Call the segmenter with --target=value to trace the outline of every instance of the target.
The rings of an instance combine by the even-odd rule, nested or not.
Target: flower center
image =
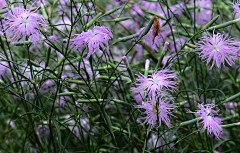
[[[22,22],[23,24],[27,24],[28,20],[27,22],[27,19],[23,19]]]
[[[208,115],[210,114],[210,110],[208,109],[205,111],[207,116]]]
[[[158,78],[154,77],[152,81],[153,81],[153,85],[158,85],[158,84],[160,80]]]
[[[212,120],[212,117],[211,116],[207,116],[208,120]]]
[[[218,52],[219,52],[219,46],[215,44],[216,45],[213,45],[214,50]]]
[[[25,27],[26,28],[29,22],[28,17],[26,15],[22,15],[22,18],[20,22],[21,22],[21,25],[22,23]]]

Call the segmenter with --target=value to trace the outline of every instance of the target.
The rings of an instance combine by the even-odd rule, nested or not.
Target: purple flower
[[[179,51],[185,42],[185,39],[181,38],[179,39],[177,39],[175,40],[176,46],[177,53]],[[173,41],[170,45],[170,49],[171,53],[176,53],[175,48],[174,42]]]
[[[140,23],[140,19],[142,19],[138,16],[144,16],[144,13],[138,5],[133,5],[131,12],[130,12],[132,16],[133,16],[135,21],[139,24]]]
[[[142,16],[144,16],[144,13],[138,5],[133,5],[133,10],[131,10],[131,14],[134,16],[137,16],[138,14]]]
[[[38,129],[40,137],[44,137],[43,136],[47,139],[50,133],[50,130],[45,126],[44,125],[45,124],[47,124],[47,121],[43,121],[43,125],[41,123],[40,125],[39,125],[37,129]]]
[[[135,99],[137,103],[141,104],[143,100],[143,99],[140,93],[136,93],[135,95],[134,93],[134,99]]]
[[[43,92],[46,91],[44,92],[48,91],[49,92],[55,84],[54,85],[54,81],[50,80],[46,80],[42,85],[42,88],[40,88],[40,92]]]
[[[4,74],[8,75],[8,73],[7,69],[9,64],[8,63],[4,61],[0,61],[0,77],[3,73]]]
[[[178,78],[175,72],[168,69],[165,69],[157,71],[156,72],[148,77],[145,76],[140,73],[140,75],[137,75],[137,78],[135,84],[137,87],[132,90],[136,93],[140,93],[145,92],[145,95],[147,95],[152,98],[159,96],[160,92],[164,91],[165,90],[170,91],[174,91],[176,87],[177,83],[177,82],[173,80]]]
[[[78,50],[83,50],[86,45],[88,45],[88,50],[89,50],[88,54],[86,58],[89,59],[89,58],[93,53],[97,51],[100,55],[102,54],[102,50],[100,50],[100,45],[102,45],[103,49],[106,49],[108,53],[109,51],[108,40],[112,38],[113,38],[113,36],[110,29],[104,26],[95,26],[92,31],[90,29],[86,32],[82,32],[81,34],[77,34],[77,36],[75,39],[71,39],[70,42],[70,44],[75,50],[80,49]]]
[[[164,57],[161,64],[163,64],[160,66],[164,67],[165,67],[165,66],[167,63],[169,58],[171,58],[171,56],[169,55],[165,56]],[[170,63],[172,64],[168,64],[172,66],[173,63]]]
[[[133,20],[124,20],[126,21],[121,21],[121,24],[126,27],[131,31],[135,33],[139,30],[139,24],[135,24],[138,23]],[[120,29],[123,29],[124,30],[122,26],[118,25],[119,30]]]
[[[223,130],[220,125],[222,122],[221,118],[217,117],[213,117],[217,115],[218,115],[217,111],[216,111],[212,109],[216,106],[213,104],[209,104],[201,105],[203,104],[198,104],[198,107],[201,109],[194,112],[189,111],[189,113],[193,113],[197,116],[199,117],[198,123],[201,119],[201,122],[199,123],[203,124],[202,128],[200,129],[207,130],[208,135],[211,136],[213,134],[215,135],[217,139],[219,139],[223,132],[221,131]]]
[[[43,16],[36,13],[30,12],[30,10],[26,10],[20,7],[16,7],[11,10],[8,11],[4,16],[6,20],[4,23],[5,31],[7,35],[10,39],[12,41],[17,41],[20,39],[24,42],[27,38],[35,44],[36,42],[41,40],[40,35],[40,29],[44,28],[48,25],[47,24]]]
[[[197,0],[195,1],[196,11],[196,19],[195,19],[197,24],[201,24],[202,25],[206,24],[211,20],[212,12],[212,4],[211,0]],[[194,18],[194,12],[191,13],[193,20]],[[191,6],[194,6],[194,1],[192,0]]]
[[[91,129],[90,131],[90,128],[89,119],[85,117],[81,117],[78,122],[78,124],[82,124],[77,126],[76,127],[76,122],[70,115],[66,115],[65,122],[65,123],[71,131],[73,131],[74,134],[81,139],[83,137],[81,136],[86,137],[87,135],[88,134],[84,131],[95,132],[95,129]]]
[[[126,3],[128,1],[126,0],[115,0],[115,4],[116,6],[120,6]],[[113,1],[113,3],[114,3],[114,2]]]
[[[6,0],[0,0],[0,9],[2,9],[6,7],[7,5]]]
[[[15,126],[14,122],[9,119],[7,121],[8,126],[12,127],[10,128],[15,128]]]
[[[141,5],[139,5],[147,9],[158,13],[159,15],[164,16],[164,14],[159,3],[157,1],[153,2],[142,1]]]
[[[236,41],[232,44],[237,47],[237,55],[240,62],[240,42]]]
[[[235,1],[233,4],[232,2],[233,6],[233,7],[235,11],[238,18],[240,18],[240,9],[239,5],[240,7],[240,2],[239,1]]]
[[[53,40],[57,40],[57,37],[54,35],[50,36],[49,35],[49,39]]]
[[[87,77],[87,73],[92,80],[95,74],[95,79],[98,79],[99,75],[99,71],[92,71],[92,70],[89,60],[85,58],[83,58],[83,61],[81,63],[80,68],[85,69],[86,69],[86,72],[84,73],[82,73],[84,79],[85,78]]]
[[[160,97],[155,100],[154,101],[150,100],[146,102],[143,102],[142,105],[137,105],[136,108],[141,108],[145,109],[144,115],[145,114],[148,116],[141,118],[146,120],[142,123],[144,124],[146,123],[151,124],[151,130],[157,123],[158,118],[159,120],[159,126],[161,126],[162,120],[170,129],[171,125],[170,118],[169,116],[173,116],[173,114],[169,111],[178,107],[174,105],[174,104],[170,104],[171,101],[173,103],[174,99],[175,98],[170,97],[166,94],[165,93],[160,96]],[[158,104],[158,108],[157,106]]]
[[[181,16],[183,12],[182,11],[184,7],[184,2],[182,2],[180,3],[175,5],[170,7],[170,8],[173,13],[178,15],[179,18]]]
[[[218,33],[216,34],[214,34],[214,32],[212,37],[208,32],[207,35],[201,38],[201,40],[196,44],[199,49],[201,50],[200,57],[207,62],[208,65],[212,59],[213,60],[211,68],[211,70],[215,63],[219,69],[222,63],[224,65],[225,60],[231,67],[234,63],[234,62],[237,58],[237,47],[232,46],[234,43],[234,41],[226,35]]]

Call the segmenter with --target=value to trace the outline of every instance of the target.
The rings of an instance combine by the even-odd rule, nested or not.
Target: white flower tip
[[[148,59],[146,59],[145,65],[145,69],[148,70],[150,65],[150,60]]]

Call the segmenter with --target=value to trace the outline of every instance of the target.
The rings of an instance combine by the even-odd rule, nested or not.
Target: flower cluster
[[[90,56],[97,51],[98,54],[101,55],[103,53],[101,49],[100,50],[100,46],[108,52],[109,52],[109,48],[108,43],[109,39],[113,38],[113,36],[110,29],[104,26],[96,26],[92,29],[94,30],[89,30],[86,32],[82,32],[81,34],[77,34],[77,37],[73,39],[70,40],[70,45],[76,50],[80,50],[84,49],[87,44],[88,46],[88,53],[87,58],[88,60]]]
[[[240,122],[236,120],[238,116],[238,102],[240,75],[240,37],[238,37],[240,16],[240,0],[224,1],[220,0],[102,0],[97,1],[81,0],[32,1],[0,0],[1,31],[0,36],[0,101],[1,119],[0,130],[3,134],[0,138],[0,147],[3,152],[17,152],[20,148],[22,152],[46,152],[62,150],[66,152],[194,152],[201,150],[212,152],[228,152],[238,149],[237,141],[228,141],[238,139]]]
[[[170,117],[168,116],[172,116],[171,110],[175,109],[177,107],[174,103],[174,98],[170,96],[169,92],[171,92],[175,91],[177,83],[175,80],[178,78],[175,72],[168,69],[163,69],[157,71],[151,75],[147,77],[141,74],[137,76],[135,84],[136,87],[131,88],[133,91],[138,94],[142,97],[147,99],[146,103],[143,100],[142,105],[137,105],[136,108],[141,108],[145,109],[144,115],[145,114],[148,116],[141,118],[146,120],[143,122],[151,125],[151,129],[156,125],[158,120],[160,126],[163,121],[169,128],[171,126]],[[148,64],[146,64],[147,70],[149,66],[149,60],[148,62],[147,60]]]
[[[6,20],[3,22],[4,24],[5,32],[11,41],[15,42],[20,40],[24,41],[28,40],[33,42],[35,44],[36,42],[41,40],[40,33],[40,29],[45,28],[47,25],[46,21],[43,16],[33,12],[30,11],[32,10],[25,10],[24,8],[18,7],[16,7],[12,9],[8,11],[9,12],[3,15],[4,16]]]
[[[217,117],[214,117],[218,115],[217,111],[216,111],[212,109],[216,106],[213,104],[209,104],[201,105],[203,104],[198,104],[198,108],[201,109],[196,111],[197,112],[193,112],[189,111],[189,113],[194,113],[197,117],[198,115],[199,119],[198,121],[202,121],[199,123],[203,124],[202,128],[203,130],[207,130],[209,136],[211,136],[213,133],[217,139],[219,139],[223,132],[221,131],[223,130],[221,126],[220,125],[222,122],[221,118]]]

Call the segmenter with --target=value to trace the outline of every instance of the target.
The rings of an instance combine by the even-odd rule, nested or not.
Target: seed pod
[[[154,44],[155,37],[157,37],[160,33],[160,24],[158,19],[155,15],[153,18],[154,19],[153,30],[153,41],[152,39],[153,43]]]

